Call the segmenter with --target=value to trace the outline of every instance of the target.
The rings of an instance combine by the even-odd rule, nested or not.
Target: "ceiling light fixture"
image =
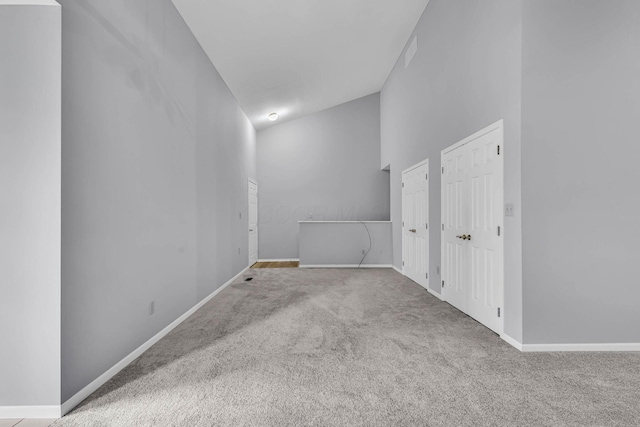
[[[275,112],[268,115],[268,119],[271,121],[276,121],[279,117],[279,115]]]

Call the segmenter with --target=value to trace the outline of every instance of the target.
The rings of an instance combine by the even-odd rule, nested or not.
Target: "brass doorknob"
[[[408,231],[415,233],[416,233],[416,229],[411,229]]]
[[[467,235],[467,240],[471,241],[469,240],[471,240],[471,235]]]

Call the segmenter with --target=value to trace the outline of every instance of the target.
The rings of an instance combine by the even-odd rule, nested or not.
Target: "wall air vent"
[[[407,68],[416,53],[418,49],[417,42],[417,35],[415,35],[405,53],[405,68]]]

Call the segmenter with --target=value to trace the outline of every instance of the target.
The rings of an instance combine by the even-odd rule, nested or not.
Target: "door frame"
[[[504,334],[504,324],[505,314],[507,311],[505,295],[505,248],[504,205],[504,195],[505,189],[504,170],[506,159],[504,155],[505,138],[504,137],[504,120],[501,119],[441,151],[441,168],[443,168],[443,156],[491,132],[498,131],[500,136],[499,146],[501,147],[502,167],[502,188],[499,192],[501,201],[500,205],[502,213],[501,216],[502,220],[500,226],[501,226],[502,258],[500,275],[502,275],[502,303],[500,321],[500,335]],[[444,226],[444,212],[445,206],[443,202],[443,198],[445,193],[444,180],[441,178],[441,195],[440,199],[441,207],[441,249],[441,279],[444,280],[444,259],[445,255]],[[443,301],[447,301],[446,294],[441,287],[441,295]]]
[[[256,188],[256,263],[259,259],[259,225],[258,227],[259,219],[259,214],[258,203],[259,199],[258,195],[259,189],[258,184],[256,179],[248,178],[247,190],[248,198],[247,222],[248,240],[248,259],[249,267],[252,265],[251,260],[251,236],[249,231],[250,225],[250,212],[251,196],[249,188],[250,188],[250,184],[254,184]]]
[[[441,161],[442,159],[442,155],[450,152],[465,145],[474,140],[496,130],[501,130],[501,144],[504,145],[504,121],[505,120],[501,119],[496,122],[452,145],[447,147],[441,151]]]
[[[404,220],[404,211],[405,207],[404,202],[404,192],[401,190],[401,237],[402,235],[401,244],[401,258],[403,262],[402,267],[402,274],[406,276],[404,261],[405,257],[404,251],[405,245]],[[406,169],[401,172],[401,185],[404,183],[403,178],[405,173],[407,173],[417,168],[427,165],[427,173],[430,174],[429,159],[428,157],[420,162]],[[427,224],[430,224],[430,180],[427,179],[427,203],[428,207],[427,212]],[[427,228],[427,251],[430,255],[430,227]],[[427,288],[431,293],[430,286],[430,278],[427,278]],[[430,262],[427,258],[427,272],[430,272]]]

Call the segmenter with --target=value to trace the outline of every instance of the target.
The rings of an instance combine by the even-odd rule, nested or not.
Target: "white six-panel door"
[[[429,267],[429,231],[428,227],[429,209],[429,175],[428,159],[404,171],[402,175],[402,217],[403,255],[403,274],[427,289],[429,285],[428,275]]]
[[[444,225],[442,232],[442,259],[443,297],[451,304],[463,312],[467,313],[468,273],[468,255],[465,242],[459,237],[467,232],[468,224],[468,195],[467,186],[468,176],[466,151],[462,146],[460,149],[451,151],[442,155],[442,221]]]
[[[498,333],[502,333],[504,262],[503,233],[503,158],[504,152],[502,120],[442,152],[442,211],[443,225],[442,236],[443,296],[446,301]]]
[[[249,196],[248,200],[249,204],[248,225],[249,237],[249,267],[258,261],[258,223],[257,225],[258,217],[258,187],[256,182],[249,180],[248,185],[248,192]]]
[[[470,220],[467,244],[469,248],[470,275],[469,280],[470,285],[468,303],[468,314],[498,333],[502,332],[502,323],[501,314],[497,311],[502,307],[503,293],[503,242],[502,233],[503,211],[503,163],[502,142],[502,131],[497,129],[474,140],[468,144],[470,207]]]

